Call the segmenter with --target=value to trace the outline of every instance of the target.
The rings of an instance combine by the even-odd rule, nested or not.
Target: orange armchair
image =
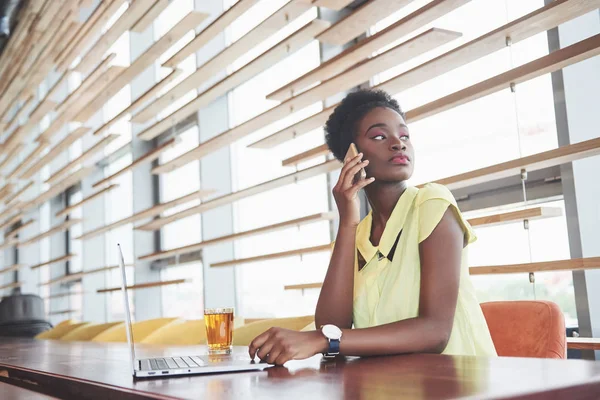
[[[547,301],[502,301],[498,302],[490,302],[481,304],[498,356],[546,358],[566,358],[566,333],[564,317],[559,307],[555,303]]]

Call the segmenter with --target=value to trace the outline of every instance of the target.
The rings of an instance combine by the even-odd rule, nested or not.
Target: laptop
[[[210,355],[205,354],[197,355],[184,355],[172,357],[164,357],[144,359],[136,359],[135,352],[131,321],[124,260],[122,250],[118,243],[119,259],[119,265],[122,276],[122,290],[124,303],[126,322],[126,333],[130,355],[132,374],[134,378],[147,377],[158,377],[230,372],[236,372],[252,370],[260,370],[268,367],[268,364],[263,362],[256,362],[247,355],[236,354],[234,355]]]

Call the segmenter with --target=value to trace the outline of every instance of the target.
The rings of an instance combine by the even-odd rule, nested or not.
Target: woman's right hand
[[[359,179],[355,183],[354,178],[361,168],[365,168],[369,162],[368,160],[362,161],[363,154],[359,153],[356,157],[346,160],[340,174],[338,181],[332,191],[336,202],[340,217],[340,227],[349,227],[354,228],[360,223],[360,200],[358,196],[359,190],[371,183],[376,179],[372,178]]]

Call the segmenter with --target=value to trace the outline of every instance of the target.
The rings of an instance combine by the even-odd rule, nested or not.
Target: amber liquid
[[[234,321],[233,310],[228,308],[226,311],[219,311],[207,310],[204,315],[209,352],[214,353],[230,353],[232,346],[232,341]]]

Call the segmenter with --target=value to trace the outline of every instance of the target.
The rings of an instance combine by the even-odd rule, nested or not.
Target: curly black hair
[[[345,156],[351,143],[354,141],[358,122],[371,110],[378,107],[385,107],[393,110],[397,112],[404,118],[406,118],[397,101],[384,91],[380,90],[368,90],[363,89],[349,93],[335,109],[328,119],[325,125],[325,137],[327,145],[337,159],[343,162]]]

